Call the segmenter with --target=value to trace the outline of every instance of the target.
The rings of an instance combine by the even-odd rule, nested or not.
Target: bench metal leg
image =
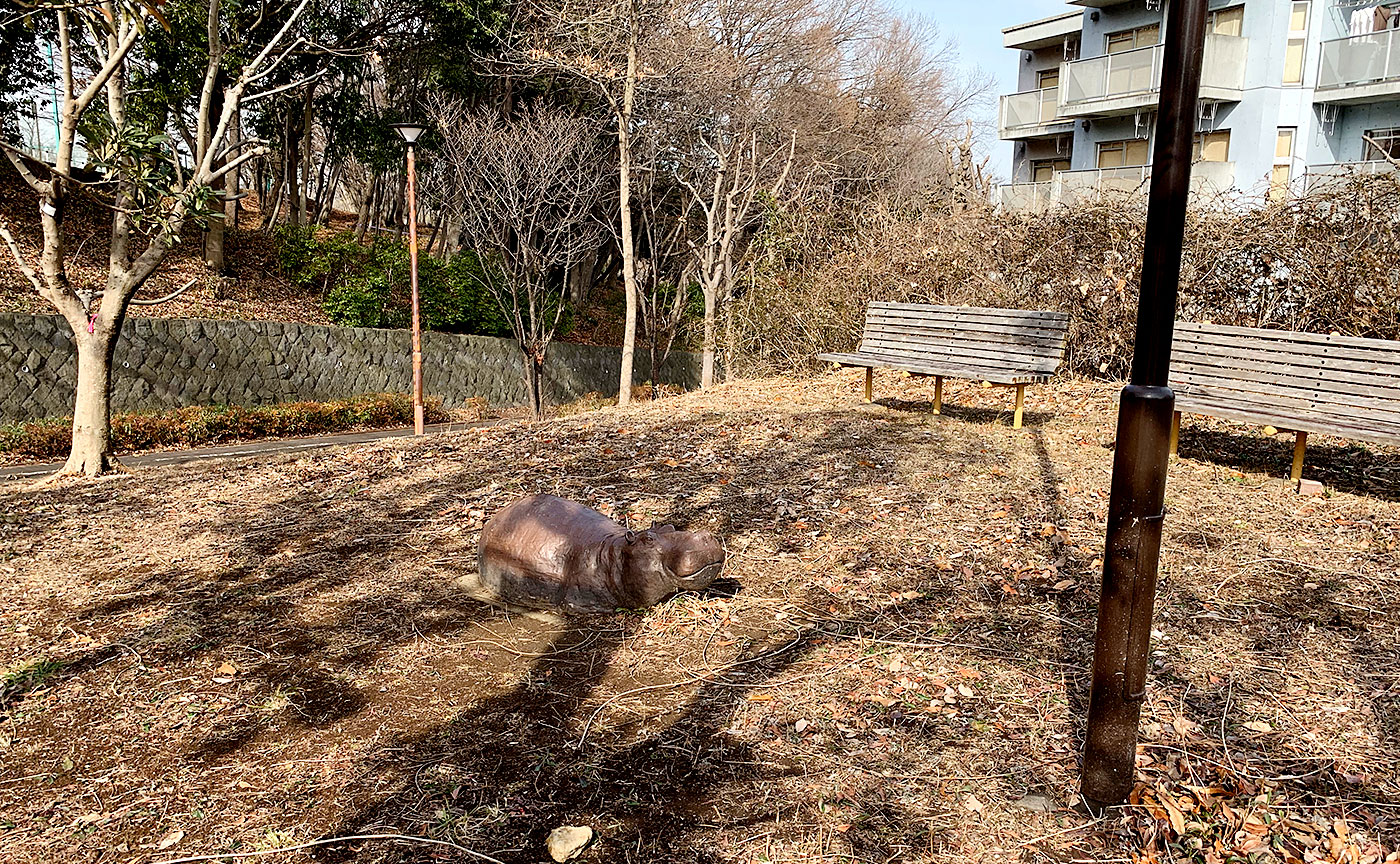
[[[1025,384],[1017,384],[1016,390],[1015,410],[1013,424],[1013,428],[1018,429],[1022,428],[1023,418],[1024,398]]]
[[[1301,478],[1305,453],[1307,437],[1307,432],[1298,430],[1295,434],[1295,443],[1291,475],[1291,481],[1298,482]]]
[[[1182,413],[1176,410],[1173,414],[1169,438],[1169,453],[1173,456],[1177,455],[1179,440],[1179,433]]]
[[[943,399],[943,377],[936,375],[935,382],[935,388],[933,414],[937,415],[941,414],[942,403]]]
[[[865,390],[864,399],[867,404],[873,401],[873,367],[866,367],[865,374]]]

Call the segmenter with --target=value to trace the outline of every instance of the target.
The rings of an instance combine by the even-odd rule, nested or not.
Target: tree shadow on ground
[[[1010,426],[1014,416],[1014,404],[1009,404],[1005,409],[963,405],[945,401],[942,405],[940,414],[934,414],[932,401],[926,399],[910,400],[890,397],[877,399],[872,403],[891,410],[920,415],[924,415],[931,420],[946,418],[957,421],[981,424],[1000,424]],[[1023,427],[1043,427],[1054,419],[1054,413],[1027,409],[1023,413]]]
[[[1304,478],[1320,480],[1326,487],[1352,494],[1377,498],[1388,501],[1400,501],[1400,454],[1392,452],[1376,452],[1359,443],[1337,444],[1310,444],[1307,448],[1303,474]],[[1181,457],[1220,464],[1285,480],[1290,477],[1293,448],[1291,436],[1276,438],[1182,425],[1178,453]]]

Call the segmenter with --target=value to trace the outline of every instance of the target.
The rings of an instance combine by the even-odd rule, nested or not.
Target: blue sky
[[[1003,47],[1001,29],[1011,25],[1035,20],[1075,9],[1062,0],[983,0],[974,4],[963,0],[891,0],[898,6],[920,14],[937,25],[941,35],[956,42],[961,63],[967,71],[977,68],[996,77],[993,96],[1014,92],[1016,88],[1017,54]],[[992,155],[991,170],[1003,178],[1010,173],[1011,145],[995,139],[995,100],[989,100],[981,119],[993,129],[985,138],[986,155]]]

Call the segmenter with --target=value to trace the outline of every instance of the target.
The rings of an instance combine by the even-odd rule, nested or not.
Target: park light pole
[[[1164,517],[1164,499],[1174,395],[1167,382],[1178,291],[1207,14],[1207,0],[1179,0],[1169,4],[1149,197],[1134,354],[1129,381],[1121,396],[1107,523],[1103,576],[1097,622],[1081,792],[1095,809],[1124,802],[1133,788],[1138,725],[1145,693],[1151,628]]]
[[[411,294],[413,399],[415,435],[424,435],[424,414],[422,376],[422,360],[418,281],[418,260],[416,188],[415,143],[426,129],[423,125],[412,123],[397,123],[391,125],[407,144],[407,170],[406,193],[408,214]]]

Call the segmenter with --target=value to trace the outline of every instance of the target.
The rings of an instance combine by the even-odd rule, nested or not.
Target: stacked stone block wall
[[[411,335],[408,331],[333,327],[261,321],[129,318],[124,325],[113,365],[113,411],[122,412],[156,411],[192,405],[254,405],[301,400],[323,401],[376,392],[408,392],[411,388]],[[76,376],[76,354],[70,329],[61,317],[0,313],[0,423],[71,415]],[[525,403],[522,354],[512,340],[431,332],[423,334],[425,394],[441,398],[448,409],[478,397],[498,406]],[[616,395],[620,366],[619,348],[556,343],[547,352],[545,394],[549,403],[566,402],[591,392]],[[699,384],[699,356],[675,351],[662,367],[661,381],[689,388]],[[643,351],[638,353],[634,378],[639,383],[649,380],[649,364]]]

